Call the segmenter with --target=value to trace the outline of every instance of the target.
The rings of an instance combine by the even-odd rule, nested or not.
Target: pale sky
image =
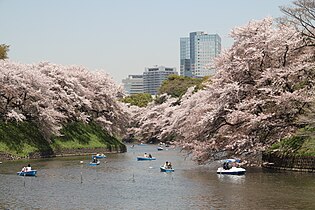
[[[211,34],[219,34],[222,40],[222,48],[229,48],[234,41],[228,35],[233,28],[247,24],[250,20],[259,20],[267,16],[276,17],[282,16],[278,6],[290,5],[291,0],[0,0],[0,44],[10,44],[9,58],[13,61],[28,64],[44,61],[65,65],[81,65],[92,71],[99,70],[106,72],[118,83],[130,74],[142,74],[145,68],[155,65],[162,65],[175,68],[179,71],[179,37],[186,37],[191,31],[205,31]]]

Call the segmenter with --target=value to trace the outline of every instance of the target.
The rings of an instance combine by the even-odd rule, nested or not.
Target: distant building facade
[[[158,66],[154,66],[156,67],[146,68],[145,67],[145,71],[143,74],[144,93],[148,93],[152,95],[156,95],[158,93],[158,89],[159,89],[163,82],[163,81],[167,79],[168,75],[175,74],[177,75],[178,74],[176,70],[176,68],[172,67]]]
[[[182,37],[184,38],[180,38],[180,75],[184,76],[188,76],[191,77],[192,75],[190,67],[190,38],[188,37]]]
[[[122,80],[123,85],[125,90],[128,95],[136,94],[140,93],[144,93],[144,88],[143,75],[129,75],[128,78]]]
[[[213,67],[213,59],[221,53],[221,37],[217,34],[208,34],[202,31],[196,32],[191,32],[188,37],[180,38],[180,74],[183,76],[204,77],[205,76],[212,75],[215,73],[215,69]]]

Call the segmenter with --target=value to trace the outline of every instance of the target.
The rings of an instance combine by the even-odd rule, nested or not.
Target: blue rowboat
[[[97,162],[90,162],[89,165],[92,166],[96,166],[100,164],[100,161],[98,159]]]
[[[96,154],[98,155],[93,155],[92,158],[94,158],[94,157],[98,159],[106,158],[106,155],[102,154]]]
[[[172,168],[165,168],[164,166],[160,166],[161,173],[162,172],[174,172],[174,169]]]
[[[154,157],[149,158],[151,157],[144,157],[138,156],[137,159],[137,161],[143,161],[150,160],[148,161],[155,160],[157,159]]]
[[[17,172],[17,175],[22,176],[36,176],[37,172],[37,170],[32,170],[28,171],[23,171]]]

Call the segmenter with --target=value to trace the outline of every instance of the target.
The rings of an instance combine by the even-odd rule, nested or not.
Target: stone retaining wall
[[[94,154],[99,153],[120,153],[128,151],[125,145],[115,147],[114,145],[109,148],[87,148],[67,149],[62,149],[55,151],[45,151],[30,153],[27,157],[23,157],[26,158],[31,159],[46,158],[52,157],[73,156],[78,156]],[[16,157],[9,154],[4,153],[0,153],[0,160],[11,160],[22,159],[24,158],[22,157]]]
[[[311,172],[315,172],[315,157],[313,156],[304,156],[306,157],[295,156],[283,155],[271,153],[272,154],[264,153],[262,155],[262,161],[264,162],[262,166],[266,168],[279,169],[285,170],[302,171]]]

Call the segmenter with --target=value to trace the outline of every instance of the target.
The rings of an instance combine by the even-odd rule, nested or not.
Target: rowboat
[[[98,159],[106,158],[106,155],[102,154],[95,154],[97,155],[93,155],[92,158],[94,157]]]
[[[37,172],[37,170],[32,170],[28,171],[23,171],[17,172],[17,175],[22,176],[36,176]]]
[[[161,173],[162,172],[174,172],[174,169],[172,168],[165,168],[164,166],[160,166]]]
[[[157,147],[158,152],[159,151],[163,150],[163,147]]]
[[[149,160],[147,161],[156,160],[156,158],[154,157],[146,157],[138,156],[137,159],[137,161],[146,161]]]
[[[246,170],[244,168],[238,167],[238,165],[237,164],[241,161],[237,159],[225,159],[227,160],[223,160],[223,167],[219,167],[217,170],[217,174],[221,174],[236,175],[242,175],[246,173]],[[232,167],[231,165],[232,163]]]
[[[100,164],[100,161],[98,160],[95,162],[90,162],[89,165],[92,166],[96,166]]]
[[[224,169],[223,167],[219,167],[217,170],[217,174],[221,174],[236,175],[243,175],[247,172],[246,171],[244,168],[238,167],[233,167],[229,169]]]

